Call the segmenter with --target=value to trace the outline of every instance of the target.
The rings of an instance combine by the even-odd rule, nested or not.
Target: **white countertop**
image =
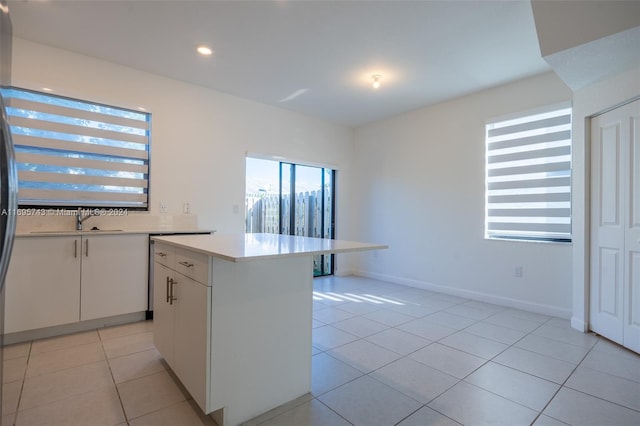
[[[203,253],[210,256],[235,262],[247,261],[278,257],[307,256],[314,255],[384,249],[389,247],[386,245],[348,241],[270,234],[231,234],[227,235],[185,235],[153,237],[154,241],[165,243],[179,247]]]
[[[170,234],[182,234],[205,233],[214,233],[215,230],[190,228],[186,229],[157,228],[149,229],[107,229],[93,230],[90,228],[81,231],[73,230],[42,230],[22,231],[16,232],[15,236],[19,238],[32,237],[39,237],[72,236],[103,235],[143,234],[155,235]]]

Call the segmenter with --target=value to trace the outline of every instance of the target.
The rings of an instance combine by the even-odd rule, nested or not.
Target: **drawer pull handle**
[[[166,253],[162,252],[158,252],[155,254],[161,257],[166,257],[167,255]]]
[[[173,286],[178,283],[176,280],[172,279],[170,279],[170,295],[169,302],[171,306],[176,299],[177,301],[177,297],[174,296],[173,290]]]
[[[179,264],[184,266],[188,268],[190,268],[194,266],[194,264],[192,263],[190,263],[186,261],[182,261],[180,262],[179,263]]]

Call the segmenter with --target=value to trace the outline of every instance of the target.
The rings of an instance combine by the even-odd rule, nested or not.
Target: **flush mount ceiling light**
[[[210,56],[213,52],[213,50],[209,47],[205,45],[199,45],[196,50],[197,50],[198,53],[203,56]]]
[[[380,83],[381,75],[379,74],[375,74],[371,76],[371,77],[373,81],[372,86],[374,89],[378,89],[380,87]]]

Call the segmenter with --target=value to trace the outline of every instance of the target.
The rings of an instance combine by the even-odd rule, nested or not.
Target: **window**
[[[15,146],[19,185],[18,206],[42,207],[51,206],[70,208],[85,207],[148,209],[150,114],[10,87],[0,90],[4,99]]]
[[[571,108],[564,105],[544,112],[513,119],[486,124],[486,238],[494,238],[562,242],[571,242]]]

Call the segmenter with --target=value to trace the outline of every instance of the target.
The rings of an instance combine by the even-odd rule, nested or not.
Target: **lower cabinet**
[[[148,254],[148,236],[144,234],[128,234],[124,235],[106,235],[83,237],[82,252],[81,300],[80,320],[87,320],[143,311],[147,310]]]
[[[208,317],[211,297],[211,288],[182,275],[176,274],[177,282],[174,293],[176,298],[174,302],[175,309],[174,364],[174,371],[193,398],[206,413],[208,406],[207,384],[210,376],[209,372],[210,346],[208,336],[210,335],[209,328],[210,321]]]
[[[136,312],[141,312],[147,309],[148,239],[147,234],[126,234],[122,235],[57,236],[16,238],[6,279],[5,310],[5,333],[19,332]]]
[[[209,402],[210,354],[210,339],[211,287],[175,270],[179,268],[189,275],[191,271],[196,271],[195,277],[200,276],[197,272],[202,265],[198,260],[180,256],[174,261],[174,248],[156,244],[154,251],[169,254],[154,263],[154,344],[185,387],[203,411],[207,413],[211,411],[208,406]]]
[[[80,251],[81,237],[31,237],[15,239],[10,264],[6,277],[5,312],[5,334],[77,322],[79,318],[80,306],[80,272],[81,262]]]
[[[155,348],[160,352],[167,363],[173,368],[174,364],[174,336],[175,310],[172,302],[170,302],[170,286],[172,285],[175,273],[174,271],[155,261],[153,274],[154,280],[154,298],[153,305],[154,311],[153,315],[154,329],[153,335]]]

